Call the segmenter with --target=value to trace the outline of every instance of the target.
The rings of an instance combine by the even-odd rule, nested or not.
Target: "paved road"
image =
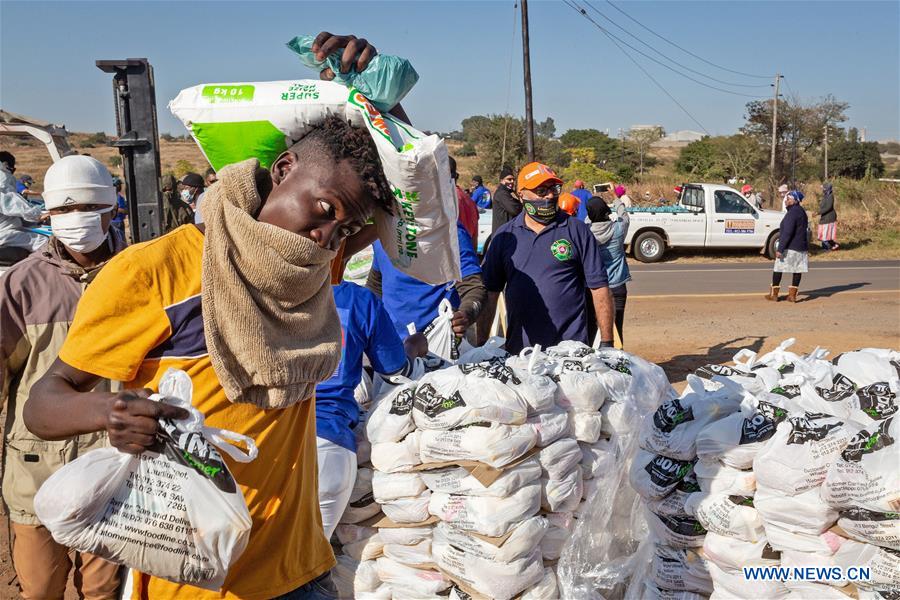
[[[629,261],[633,279],[628,285],[629,296],[737,295],[766,293],[771,282],[772,263],[670,264],[644,264]],[[885,261],[858,261],[810,262],[810,273],[804,274],[800,293],[811,293],[815,295],[830,295],[836,293],[869,293],[888,294],[893,292],[900,296],[900,260]],[[791,274],[786,274],[782,283],[783,291],[789,285]]]

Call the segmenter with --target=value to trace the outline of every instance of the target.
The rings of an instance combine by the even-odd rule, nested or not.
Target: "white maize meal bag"
[[[699,521],[707,531],[713,531],[719,534],[737,538],[751,542],[755,542],[764,537],[765,533],[762,520],[759,513],[753,506],[753,498],[726,494],[691,494],[685,502],[685,511]]]
[[[703,545],[703,551],[708,560],[718,565],[724,569],[737,570],[747,566],[777,566],[780,562],[780,553],[771,546],[766,538],[761,538],[755,542],[750,542],[733,537],[721,535],[714,532],[707,532]]]
[[[258,158],[263,166],[269,167],[279,155],[331,114],[369,131],[377,149],[384,174],[394,193],[393,215],[379,210],[374,215],[379,237],[393,265],[423,282],[439,285],[460,279],[458,238],[454,227],[458,214],[458,204],[450,173],[446,146],[438,136],[425,134],[387,114],[383,114],[354,88],[348,89],[339,83],[316,80],[293,80],[289,81],[228,83],[198,85],[181,91],[169,104],[170,109],[185,125],[214,169],[251,158]]]
[[[537,456],[541,466],[543,478],[562,479],[578,465],[583,458],[581,448],[576,440],[570,438],[562,438],[537,452]]]
[[[419,382],[413,404],[413,416],[416,426],[421,429],[440,430],[476,423],[487,422],[517,425],[525,424],[528,410],[526,403],[515,391],[497,379],[486,377],[468,377],[458,366],[425,374]]]
[[[884,513],[854,507],[840,510],[837,524],[850,538],[863,542],[872,544],[896,551],[900,551],[900,513],[896,512]]]
[[[858,588],[870,590],[880,590],[887,591],[900,589],[900,556],[897,552],[893,552],[880,547],[851,540],[845,540],[831,557],[834,565],[840,567],[846,572],[851,567],[869,567],[871,580],[855,582]]]
[[[409,472],[386,473],[375,470],[372,481],[372,488],[374,499],[379,503],[383,503],[398,499],[418,496],[425,491],[426,487],[419,473]]]
[[[842,542],[844,538],[829,530],[819,534],[804,533],[791,530],[777,523],[764,521],[766,536],[770,546],[777,551],[791,550],[801,552],[832,554]]]
[[[895,416],[877,423],[873,423],[858,433],[840,453],[828,470],[822,489],[822,498],[835,507],[857,507],[880,512],[900,512],[900,417]]]
[[[888,382],[877,382],[857,389],[855,394],[849,399],[849,418],[867,426],[871,426],[871,422],[884,420],[897,414],[900,409],[900,379],[895,378]]]
[[[697,461],[694,465],[694,473],[700,487],[703,492],[716,494],[723,493],[746,496],[753,496],[757,486],[757,479],[754,470],[740,470],[717,462]]]
[[[585,413],[577,411],[570,412],[573,426],[573,432],[574,436],[577,441],[592,444],[596,442],[600,439],[602,432],[602,416],[600,412]]]
[[[641,589],[640,600],[707,600],[707,596],[692,592],[681,591],[662,589],[658,587],[650,581],[644,581],[643,584],[638,583]]]
[[[788,416],[787,410],[765,401],[759,401],[757,407],[753,410],[735,413],[709,424],[700,431],[696,440],[697,455],[700,460],[710,462],[718,460],[729,466],[739,469],[747,469],[752,468],[753,459],[767,440],[774,435],[778,424]]]
[[[526,422],[534,428],[537,436],[537,441],[536,446],[540,447],[544,447],[554,442],[562,437],[571,435],[571,427],[569,415],[566,411],[556,408],[545,412],[529,415]]]
[[[402,589],[407,592],[416,594],[423,598],[429,598],[450,587],[450,582],[443,574],[438,571],[427,569],[422,569],[406,566],[386,557],[377,558],[377,570],[379,578],[393,588]]]
[[[676,516],[656,515],[648,511],[646,517],[652,539],[663,545],[679,548],[703,547],[706,531],[700,522],[690,516]]]
[[[834,567],[832,555],[809,552],[802,552],[794,550],[781,550],[781,566],[789,568],[793,568],[797,567],[804,568],[808,567],[829,569]],[[833,578],[828,581],[835,586],[842,586],[848,583],[848,579],[841,579]],[[790,581],[785,581],[786,585],[793,589]]]
[[[825,479],[829,467],[860,429],[857,425],[846,423],[835,417],[819,413],[803,413],[790,418],[778,425],[776,433],[764,448],[759,452],[754,460],[754,470],[758,483],[791,496],[819,486]]]
[[[701,379],[689,374],[688,381],[690,391],[681,397],[664,401],[652,416],[644,420],[641,427],[639,443],[643,449],[662,455],[681,460],[689,460],[697,456],[696,445],[697,436],[708,424],[723,418],[739,410],[744,392],[740,386],[725,378],[717,377],[715,381],[722,383],[723,387],[715,392],[708,392],[704,390]]]
[[[419,441],[420,431],[414,431],[398,442],[377,443],[372,445],[371,456],[371,461],[376,470],[383,472],[390,473],[401,471],[407,471],[422,463],[419,452]]]
[[[505,339],[498,336],[491,336],[483,346],[475,347],[469,347],[463,350],[463,345],[468,343],[464,341],[460,346],[461,354],[456,364],[478,363],[498,358],[505,360],[509,355],[503,347],[505,344]]]
[[[694,468],[693,461],[683,461],[655,454],[639,449],[635,454],[630,470],[629,477],[630,482],[635,491],[642,497],[649,500],[662,499],[675,489],[678,485]]]
[[[789,496],[761,485],[757,488],[754,498],[754,505],[767,524],[774,524],[792,532],[813,535],[818,535],[830,528],[836,521],[838,517],[838,512],[820,499],[819,489],[815,488],[793,496]]]
[[[518,464],[507,469],[494,481],[489,486],[485,486],[465,468],[459,467],[422,471],[421,476],[427,487],[434,492],[441,492],[449,494],[476,496],[507,497],[527,484],[537,482],[541,476],[541,467],[536,457],[531,457]]]
[[[529,556],[506,563],[495,562],[471,555],[449,544],[440,543],[436,538],[432,548],[436,564],[453,578],[495,600],[509,600],[527,588],[540,582],[543,578],[544,572],[539,550],[535,548]]]
[[[190,417],[176,421],[160,419],[156,446],[139,455],[126,454],[110,447],[90,451],[60,468],[45,481],[34,498],[35,515],[60,544],[157,577],[217,591],[223,583],[229,567],[242,553],[250,536],[251,522],[242,491],[232,476],[219,450],[237,462],[250,462],[257,456],[257,449],[252,439],[232,432],[204,426],[204,416],[191,406],[192,382],[184,371],[168,369],[160,379],[159,392],[150,398],[176,405],[188,411]],[[246,453],[229,442],[240,442],[247,447]]]
[[[717,592],[720,590],[731,595],[726,597],[748,599],[757,599],[776,600],[789,597],[790,591],[782,582],[775,580],[766,580],[758,579],[754,581],[747,581],[741,569],[728,570],[721,568],[711,561],[708,566],[710,574]]]
[[[472,535],[445,522],[438,523],[434,530],[434,543],[454,546],[472,556],[499,563],[506,563],[529,556],[545,536],[549,528],[549,524],[545,518],[538,516],[533,516],[524,520],[513,528],[508,538],[499,546]]]
[[[686,507],[687,501],[696,496],[704,494],[701,489],[693,471],[691,471],[677,484],[674,490],[664,497],[657,499],[644,500],[647,507],[653,512],[660,515],[683,515],[688,514]]]
[[[383,543],[379,534],[375,535],[342,545],[342,551],[347,555],[358,561],[364,561],[373,560],[379,557],[383,551]]]
[[[424,540],[431,540],[433,535],[434,525],[420,527],[395,527],[387,528],[383,527],[378,530],[380,536],[384,544],[399,545],[414,545],[418,544]]]
[[[341,523],[348,523],[353,524],[362,522],[376,515],[380,512],[380,508],[376,501],[372,490],[373,470],[368,468],[359,468],[357,474],[348,504],[340,520]]]
[[[387,517],[396,523],[421,523],[429,518],[428,507],[431,494],[430,490],[426,490],[416,497],[400,498],[381,503],[381,509]]]
[[[582,499],[583,489],[583,480],[580,466],[576,464],[571,472],[558,479],[541,477],[542,498],[541,507],[548,512],[571,512],[576,508]]]
[[[426,539],[412,545],[384,544],[383,555],[401,564],[409,566],[424,566],[432,563],[431,539]]]
[[[707,560],[701,549],[681,549],[655,545],[650,571],[650,578],[657,587],[668,590],[694,592],[707,595],[712,593],[712,581],[708,571]]]
[[[355,595],[355,600],[393,600],[393,593],[391,585],[383,583],[373,592],[361,592],[357,591]],[[377,568],[377,562],[376,564],[376,570]]]
[[[456,527],[494,537],[505,535],[514,526],[527,518],[536,514],[540,508],[541,494],[541,487],[539,483],[533,483],[525,486],[510,496],[505,498],[466,496],[458,496],[441,493],[432,493],[429,510],[431,514]]]
[[[497,468],[505,466],[520,458],[533,448],[536,442],[535,429],[528,425],[506,425],[494,423],[470,425],[450,430],[422,430],[420,440],[420,455],[423,463],[451,461],[478,461]]]
[[[608,437],[630,431],[634,422],[634,411],[627,403],[621,402],[607,402],[602,407],[600,411],[601,417],[601,434]]]
[[[593,372],[587,372],[582,361],[578,359],[562,359],[557,372],[559,395],[557,402],[561,407],[574,409],[584,412],[595,412],[599,410],[607,398],[606,390],[597,374]]]
[[[399,442],[415,429],[411,413],[416,384],[412,382],[394,387],[390,393],[378,400],[368,414],[366,425],[366,431],[367,439],[372,443]]]
[[[355,575],[353,581],[353,589],[355,593],[359,594],[360,592],[367,593],[375,592],[381,584],[380,578],[378,577],[376,560],[364,561],[359,563],[355,571]]]
[[[560,597],[558,589],[557,577],[553,569],[545,566],[544,575],[541,581],[525,591],[519,596],[519,600],[556,600]]]
[[[583,477],[589,480],[612,472],[616,467],[616,446],[609,439],[600,439],[596,443],[590,444],[579,442],[582,454],[581,464]]]

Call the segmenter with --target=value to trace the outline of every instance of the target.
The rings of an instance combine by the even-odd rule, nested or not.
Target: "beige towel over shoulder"
[[[254,181],[259,161],[252,159],[225,167],[218,173],[218,181],[203,197],[203,211],[206,228],[202,261],[202,306],[205,337],[214,370],[229,400],[238,403],[250,403],[265,409],[284,408],[313,397],[316,384],[330,376],[339,364],[341,348],[341,330],[330,285],[330,262],[336,253],[321,248],[312,240],[255,219],[261,201]]]

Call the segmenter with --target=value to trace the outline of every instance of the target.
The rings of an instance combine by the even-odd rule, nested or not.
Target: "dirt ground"
[[[797,351],[808,352],[819,346],[832,350],[832,356],[863,347],[885,347],[900,349],[900,292],[843,292],[830,296],[817,296],[796,304],[767,302],[762,296],[713,299],[706,297],[673,299],[664,297],[630,298],[627,305],[625,331],[626,349],[662,366],[679,392],[688,373],[707,363],[726,363],[743,347],[762,353],[771,350],[786,338],[795,337]],[[0,599],[16,598],[15,577],[11,567],[5,518],[0,526]]]

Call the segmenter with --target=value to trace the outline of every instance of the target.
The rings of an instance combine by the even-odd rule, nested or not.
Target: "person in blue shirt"
[[[608,285],[613,298],[615,314],[614,321],[619,340],[624,343],[623,329],[625,308],[627,300],[627,282],[632,280],[626,258],[625,242],[630,222],[630,217],[622,200],[618,198],[613,206],[618,220],[611,221],[612,211],[604,199],[595,196],[589,199],[587,208],[588,216],[585,220],[599,245],[607,272]]]
[[[482,265],[484,282],[488,292],[488,302],[479,325],[489,322],[493,317],[499,293],[504,292],[507,312],[506,350],[515,354],[532,345],[553,346],[567,339],[590,344],[586,311],[586,289],[590,294],[597,318],[602,347],[613,347],[613,302],[609,291],[606,270],[599,247],[586,224],[559,211],[558,199],[563,183],[548,166],[538,163],[529,163],[518,174],[517,186],[525,210],[496,231]],[[480,341],[484,340],[483,327],[479,326]]]
[[[440,285],[432,285],[415,279],[394,267],[379,241],[373,243],[374,259],[367,283],[367,287],[382,298],[385,307],[393,322],[397,334],[402,337],[408,335],[408,324],[413,323],[417,331],[422,331],[437,317],[440,304],[443,299],[448,299],[455,310],[453,317],[453,328],[456,335],[462,336],[475,321],[484,306],[486,293],[481,277],[481,268],[470,237],[463,226],[457,222],[457,232],[460,252],[461,280]]]
[[[482,177],[479,175],[475,175],[472,179],[472,184],[473,190],[471,194],[471,197],[478,207],[482,209],[490,209],[492,206],[492,200],[490,191],[484,186]]]
[[[334,374],[316,387],[316,426],[319,481],[319,501],[326,537],[330,538],[345,509],[354,485],[357,469],[355,436],[353,430],[360,420],[360,410],[353,392],[361,381],[364,354],[377,373],[387,376],[410,374],[411,358],[425,354],[427,343],[421,335],[411,337],[404,343],[395,331],[392,323],[380,300],[366,288],[350,282],[343,281],[332,286],[335,303],[342,328],[342,351],[341,360]]]
[[[125,234],[124,218],[128,215],[128,209],[126,199],[121,195],[122,183],[120,177],[113,177],[113,183],[116,191],[117,201],[117,206],[111,222],[111,226],[116,228],[121,235],[123,240],[126,239]]]
[[[575,216],[576,219],[584,222],[587,217],[587,202],[591,199],[592,195],[589,191],[585,189],[585,185],[583,181],[579,179],[574,182],[571,193],[580,200]]]

